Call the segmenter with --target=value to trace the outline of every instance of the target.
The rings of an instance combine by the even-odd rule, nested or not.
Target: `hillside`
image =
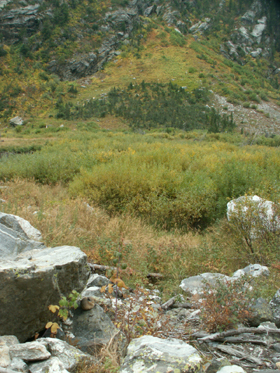
[[[197,88],[215,92],[209,96],[209,105],[213,104],[222,114],[234,113],[234,120],[244,131],[276,134],[279,126],[279,70],[280,64],[279,23],[280,11],[278,1],[250,1],[245,3],[238,1],[155,1],[94,1],[76,0],[60,2],[8,1],[1,1],[0,15],[1,55],[0,69],[1,99],[0,111],[2,128],[7,125],[9,119],[17,115],[23,117],[29,130],[51,124],[57,126],[62,115],[57,114],[57,108],[68,102],[73,104],[106,94],[114,87],[126,88],[131,84],[145,82],[166,84],[170,81],[190,94]],[[118,115],[121,127],[125,124],[122,116]]]
[[[280,152],[280,8],[278,0],[37,0],[0,0],[0,212],[16,215],[26,220],[42,233],[42,239],[47,248],[66,246],[77,247],[86,255],[92,271],[100,270],[106,277],[108,296],[126,288],[131,312],[138,301],[141,312],[136,306],[135,321],[126,323],[126,307],[105,308],[106,313],[114,318],[115,325],[131,338],[146,333],[152,335],[158,330],[159,318],[150,318],[149,310],[154,314],[150,294],[160,295],[159,309],[168,299],[171,319],[170,330],[163,318],[159,323],[175,338],[182,338],[200,347],[204,357],[201,371],[218,373],[216,355],[211,369],[208,347],[204,352],[204,335],[193,332],[221,331],[248,321],[252,303],[261,299],[260,306],[279,296],[280,280],[279,274]],[[178,284],[193,275],[218,273],[225,279],[251,264],[270,276],[254,277],[252,291],[247,281],[219,283],[219,291],[210,292],[205,283],[204,294],[208,300],[202,304],[195,291],[190,298]],[[246,352],[239,341],[243,355],[230,360],[248,368],[247,373],[255,372],[256,365],[274,369],[280,360],[277,336],[272,340],[267,331],[262,339],[249,338],[247,329],[241,328],[246,335]],[[81,373],[111,373],[119,371],[120,354],[111,339],[107,349],[102,348],[97,365],[79,367]],[[228,219],[228,202],[240,198],[236,212]],[[18,287],[17,277],[23,273],[14,271],[11,279]],[[63,294],[62,303],[72,307]],[[141,295],[143,289],[150,289],[145,297]],[[216,352],[217,343],[209,339]],[[30,267],[37,269],[32,257]],[[228,341],[220,339],[223,349]],[[51,305],[56,314],[59,306]],[[34,319],[32,307],[30,321]],[[76,345],[80,338],[71,341]],[[195,305],[190,310],[189,301]],[[54,264],[60,272],[60,265]]]

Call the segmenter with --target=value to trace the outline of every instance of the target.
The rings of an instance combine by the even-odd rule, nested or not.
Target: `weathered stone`
[[[225,43],[227,48],[228,48],[229,53],[231,56],[234,55],[238,56],[238,51],[237,53],[236,46],[230,41],[228,41]]]
[[[262,52],[262,48],[257,48],[257,50],[253,51],[250,53],[252,57],[256,58],[256,57],[260,56]]]
[[[189,32],[194,33],[192,34],[201,33],[209,28],[209,24],[210,20],[209,18],[206,18],[204,23],[200,21],[191,27],[190,26]]]
[[[261,18],[263,19],[258,20],[258,24],[254,26],[253,31],[252,30],[251,34],[256,40],[259,44],[261,42],[261,38],[263,33],[266,28],[266,17]]]
[[[1,233],[5,227],[5,234],[14,234],[15,238],[14,246],[11,247],[12,256],[7,255],[7,258],[2,259],[0,263],[0,301],[1,305],[0,310],[0,334],[13,334],[18,337],[22,343],[39,331],[43,329],[50,316],[48,305],[53,304],[57,304],[62,294],[66,296],[74,289],[81,292],[85,285],[89,275],[89,271],[87,263],[87,257],[78,247],[65,246],[53,248],[33,249],[29,251],[31,240],[23,240],[14,233],[15,231],[0,224]],[[19,242],[24,243],[25,247],[14,247]]]
[[[280,352],[280,343],[275,343],[274,345],[273,343],[273,347],[272,345],[273,349],[277,352]]]
[[[241,224],[246,227],[247,226],[252,227],[247,233],[253,239],[257,237],[259,231],[263,230],[270,231],[274,232],[280,229],[280,221],[279,217],[275,214],[276,209],[276,205],[272,202],[261,198],[255,195],[256,196],[243,196],[238,198],[231,201],[227,204],[227,217],[229,221],[233,220]]]
[[[248,321],[250,325],[255,327],[259,326],[262,322],[272,321],[273,319],[273,314],[268,302],[264,299],[259,297],[251,307],[252,316],[250,317]]]
[[[223,367],[216,373],[246,373],[246,372],[242,367],[235,365],[230,365],[228,366]]]
[[[92,274],[89,279],[87,284],[87,288],[94,286],[100,287],[105,286],[107,286],[109,283],[109,279],[107,277],[97,274]]]
[[[166,340],[151,336],[142,336],[144,337],[132,340],[127,349],[127,355],[120,369],[120,373],[142,373],[140,372],[163,373],[168,371],[181,372],[200,372],[201,368],[202,360],[198,352],[195,348],[184,342],[176,339],[166,339]]]
[[[251,264],[242,269],[240,269],[234,272],[232,276],[234,278],[239,278],[243,276],[244,275],[246,275],[254,277],[258,277],[263,275],[265,276],[269,276],[270,273],[268,267],[260,265],[261,264]]]
[[[272,309],[273,313],[273,321],[279,329],[280,325],[280,288],[276,293],[273,298],[270,302],[270,305]]]
[[[145,9],[144,14],[144,16],[148,17],[155,12],[156,12],[156,5],[153,5]]]
[[[29,36],[36,32],[39,27],[41,22],[44,18],[52,16],[52,14],[48,9],[44,11],[39,12],[40,4],[36,4],[34,5],[30,5],[23,7],[12,9],[8,11],[3,10],[0,14],[0,32],[6,40],[13,43],[19,41],[20,37],[20,31],[24,28],[28,36]]]
[[[210,283],[211,285],[215,285],[217,281],[230,281],[231,277],[218,273],[204,273],[199,275],[190,277],[185,279],[181,282],[180,286],[183,290],[192,294],[197,294],[202,293],[205,283]]]
[[[4,346],[0,346],[0,367],[1,367],[5,368],[9,366],[11,362],[9,351],[9,347],[5,345]]]
[[[14,345],[10,347],[10,356],[13,358],[19,358],[25,361],[26,362],[49,359],[51,355],[46,348],[46,347],[39,343],[35,341],[33,342],[28,342],[21,344]]]
[[[1,212],[0,213],[0,223],[22,234],[25,234],[27,239],[28,238],[37,241],[41,241],[42,237],[41,232],[37,229],[32,226],[28,221],[18,216],[12,214],[8,214]]]
[[[109,342],[111,338],[118,334],[118,331],[108,316],[99,305],[95,305],[93,308],[87,311],[84,311],[79,308],[74,311],[74,316],[73,320],[72,331],[78,341],[77,346],[81,350],[90,354],[97,350],[101,347]]]
[[[163,14],[163,18],[168,24],[169,25],[173,25],[177,23],[177,19],[180,17],[180,13],[177,11],[173,11],[171,7],[167,7],[165,13]]]
[[[103,293],[100,292],[100,288],[96,286],[91,286],[93,287],[90,287],[84,290],[81,295],[83,296],[81,297],[92,297],[90,296],[99,297],[103,297]]]
[[[43,249],[45,246],[41,243],[37,241],[30,240],[26,234],[23,230],[18,221],[11,215],[0,213],[0,257],[10,260],[15,259],[18,254],[35,249]]]
[[[22,372],[24,373],[28,373],[29,371],[28,365],[21,359],[19,358],[13,358],[10,365],[9,364],[9,368],[13,370],[14,371]]]
[[[10,120],[10,124],[13,126],[20,126],[24,124],[24,122],[22,118],[18,116],[15,117],[11,119]]]
[[[220,369],[224,367],[224,366],[228,366],[230,364],[227,359],[223,358],[225,359],[213,359],[207,368],[205,372],[206,373],[217,373],[219,370]]]
[[[37,340],[38,342],[46,347],[53,357],[57,357],[62,362],[65,369],[71,372],[76,370],[76,369],[80,363],[88,363],[93,362],[93,357],[89,355],[84,353],[80,350],[75,347],[70,345],[66,342],[58,339],[52,338],[42,338]]]
[[[252,24],[254,21],[254,19],[256,15],[254,11],[250,10],[249,10],[241,17],[242,21],[243,21],[249,24]]]
[[[51,357],[49,360],[42,362],[29,365],[29,372],[32,373],[68,373],[68,370],[66,370],[62,362],[56,357]]]
[[[10,346],[14,345],[19,344],[19,341],[17,337],[12,335],[6,335],[4,336],[0,336],[0,347],[5,345],[9,347]]]

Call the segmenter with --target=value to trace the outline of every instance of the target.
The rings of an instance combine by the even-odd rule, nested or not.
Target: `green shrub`
[[[259,103],[261,102],[260,98],[258,97],[256,93],[253,92],[249,94],[249,98],[250,100],[255,101]]]
[[[197,69],[193,67],[190,67],[188,71],[190,72],[188,73],[193,73],[197,72]]]
[[[180,33],[174,30],[173,29],[170,33],[170,40],[173,45],[182,47],[183,46],[186,44],[186,41],[183,35]]]
[[[244,250],[242,254],[244,256],[252,263],[259,263],[264,264],[276,262],[278,249],[280,243],[279,226],[279,221],[280,209],[278,204],[271,204],[272,213],[268,217],[266,205],[253,201],[249,196],[244,200],[236,203],[235,211],[231,212],[229,224],[232,233],[242,241],[243,241],[243,245],[239,245],[239,251]]]

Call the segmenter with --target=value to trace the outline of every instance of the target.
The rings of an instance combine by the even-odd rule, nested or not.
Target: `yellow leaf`
[[[51,327],[51,333],[56,334],[58,329],[60,329],[59,325],[57,323],[53,323]]]
[[[54,313],[58,310],[59,310],[59,306],[55,305],[49,305],[49,307],[48,307],[51,312]]]
[[[48,322],[45,326],[46,330],[47,329],[51,327],[53,323],[52,322]]]
[[[101,287],[100,292],[102,293],[106,291],[106,285],[105,285]]]
[[[124,281],[119,278],[114,278],[116,279],[110,279],[110,281],[111,281],[115,284],[120,288],[124,288],[127,289],[129,288],[125,285]]]
[[[109,294],[112,294],[113,292],[113,285],[111,284],[108,285],[108,290]]]

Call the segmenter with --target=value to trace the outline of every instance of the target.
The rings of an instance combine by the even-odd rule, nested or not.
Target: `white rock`
[[[46,347],[39,343],[35,341],[33,342],[28,342],[20,344],[15,345],[10,347],[10,356],[13,358],[19,358],[25,361],[29,361],[44,360],[49,359],[51,355],[50,352],[47,351]]]
[[[230,366],[225,366],[220,369],[217,373],[246,373],[242,367],[236,365],[232,365]]]
[[[58,339],[52,338],[42,338],[37,340],[39,344],[40,343],[46,347],[51,353],[52,357],[57,357],[63,364],[64,368],[70,371],[75,371],[79,363],[86,361],[88,362],[92,360],[92,356],[85,353],[75,347],[70,345],[66,342]]]
[[[62,362],[56,357],[53,357],[48,360],[43,362],[37,363],[35,363],[29,366],[29,369],[30,373],[69,373],[65,368]]]
[[[258,234],[257,230],[262,230],[260,229],[268,230],[273,232],[280,229],[280,221],[279,217],[275,215],[275,209],[276,205],[272,202],[261,198],[256,195],[252,196],[243,196],[238,198],[231,201],[227,204],[227,217],[229,221],[236,219],[245,226],[251,226],[250,235],[252,239],[256,238]]]
[[[6,368],[7,367],[10,365],[11,361],[9,353],[9,347],[5,345],[0,347],[0,367]]]
[[[174,339],[162,339],[147,335],[140,338],[132,340],[127,349],[127,355],[123,364],[120,370],[121,373],[142,373],[146,372],[155,373],[161,371],[168,371],[168,370],[176,372],[186,371],[199,372],[202,360],[197,350],[190,345],[180,340]]]
[[[10,124],[14,126],[20,126],[24,124],[24,122],[22,118],[18,116],[15,117],[10,120]]]
[[[259,23],[256,25],[255,25],[251,34],[252,36],[256,38],[257,42],[260,43],[262,34],[266,27],[266,23],[265,22],[263,23]],[[264,16],[263,18],[265,18]]]

